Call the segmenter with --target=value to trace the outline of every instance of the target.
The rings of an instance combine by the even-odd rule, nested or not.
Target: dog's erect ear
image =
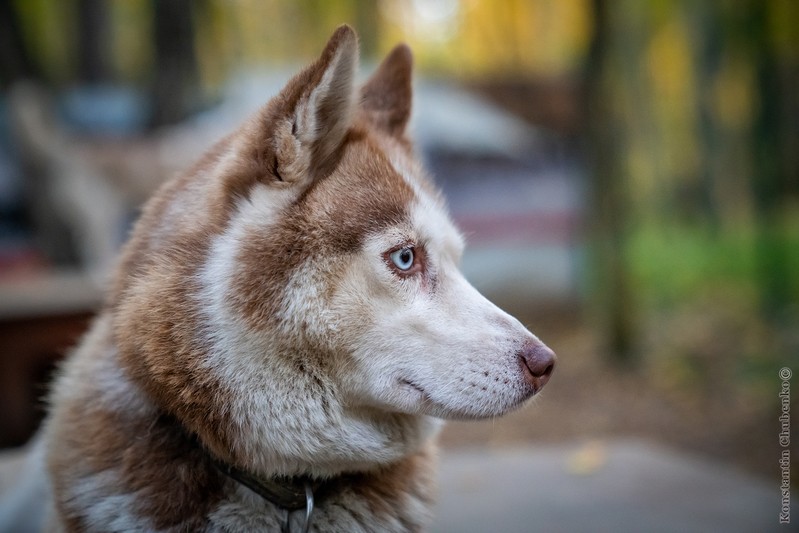
[[[399,137],[403,135],[411,114],[412,100],[412,70],[413,60],[410,48],[403,43],[395,47],[361,89],[361,106],[369,118],[377,127],[394,136]]]
[[[331,164],[352,122],[356,103],[354,82],[358,61],[358,51],[357,36],[351,27],[343,25],[335,31],[318,60],[292,79],[278,97],[282,104],[282,119],[279,118],[274,133],[277,174],[280,179],[293,182],[313,179]]]

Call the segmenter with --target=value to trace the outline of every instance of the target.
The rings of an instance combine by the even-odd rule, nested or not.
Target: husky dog
[[[105,304],[87,336],[65,364],[55,384],[42,444],[53,502],[53,527],[70,531],[419,531],[430,522],[435,488],[435,437],[443,419],[477,419],[501,415],[522,405],[548,381],[556,356],[520,323],[478,294],[457,269],[464,242],[448,217],[443,200],[415,156],[405,131],[411,110],[411,53],[404,44],[396,47],[359,91],[354,86],[358,55],[356,34],[346,25],[336,30],[318,60],[289,81],[283,90],[237,131],[223,140],[186,173],[166,183],[147,204],[125,248]]]

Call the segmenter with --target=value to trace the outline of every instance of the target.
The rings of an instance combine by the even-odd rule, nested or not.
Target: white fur
[[[275,512],[274,507],[248,489],[242,486],[237,486],[227,500],[210,513],[209,519],[212,531],[280,531],[284,520],[284,512]]]
[[[242,200],[226,232],[215,240],[200,278],[203,289],[199,303],[207,322],[206,337],[212,347],[207,365],[237,391],[235,404],[228,406],[243,430],[236,442],[256,470],[271,474],[294,474],[310,470],[317,475],[334,475],[345,469],[360,469],[396,460],[418,448],[440,425],[428,417],[471,418],[495,416],[516,407],[530,395],[522,385],[516,352],[525,339],[533,338],[521,324],[485,299],[461,275],[456,267],[463,248],[463,239],[450,221],[441,200],[424,192],[411,164],[402,164],[403,175],[416,192],[409,221],[370,237],[356,256],[325,258],[350,263],[344,277],[339,280],[328,302],[330,267],[319,258],[310,259],[295,270],[287,284],[278,315],[280,332],[251,330],[231,305],[230,282],[236,278],[239,258],[246,234],[267,234],[292,193],[258,185],[248,200]],[[321,339],[345,339],[344,344],[330,346],[332,352],[350,353],[352,358],[336,361],[343,369],[338,376],[325,376],[322,394],[307,397],[309,385],[286,360],[284,338],[294,339],[306,334]],[[436,295],[429,293],[417,279],[398,281],[382,260],[383,252],[404,242],[414,242],[425,247],[429,269],[436,279]],[[288,355],[303,358],[302,352]]]
[[[48,446],[57,447],[62,444],[54,435],[59,429],[59,409],[75,391],[85,390],[85,381],[90,375],[93,383],[93,394],[87,403],[94,409],[122,413],[126,416],[155,416],[155,410],[140,389],[125,375],[118,362],[114,349],[104,344],[110,332],[111,326],[109,316],[99,318],[76,353],[68,360],[54,389],[51,400],[53,404],[51,423],[45,428],[44,437]],[[81,473],[85,464],[83,457],[69,467],[74,473],[75,484],[71,489],[71,496],[65,505],[73,509],[86,511],[90,531],[125,531],[144,530],[139,520],[135,516],[136,494],[119,492],[119,473],[113,469],[91,474]],[[99,351],[105,352],[103,357],[93,357],[89,355]]]
[[[537,339],[520,324],[480,295],[457,269],[464,241],[450,220],[442,199],[427,182],[421,166],[380,134],[371,140],[382,148],[412,191],[404,219],[347,240],[361,243],[359,249],[304,256],[266,298],[269,316],[253,317],[237,282],[253,267],[250,238],[276,232],[287,212],[328,166],[352,123],[354,100],[353,79],[357,56],[354,32],[343,27],[332,42],[337,46],[319,80],[276,125],[272,139],[278,174],[270,184],[257,182],[239,198],[224,229],[212,227],[208,252],[192,270],[197,276],[184,286],[198,289],[184,302],[182,292],[166,293],[182,300],[178,310],[200,321],[171,334],[202,348],[201,356],[191,359],[191,372],[207,372],[220,387],[210,406],[234,425],[224,436],[229,449],[212,452],[231,455],[236,465],[263,477],[302,475],[320,478],[359,474],[360,484],[344,484],[323,500],[315,512],[311,531],[407,531],[429,519],[432,478],[427,471],[434,459],[432,441],[443,419],[493,417],[517,407],[534,393],[519,358],[520,347]],[[126,418],[156,423],[159,411],[118,362],[116,333],[132,335],[119,321],[139,319],[134,313],[115,316],[117,330],[111,331],[111,313],[104,313],[65,367],[52,396],[54,405],[45,436],[53,456],[62,458],[54,473],[61,508],[87,518],[88,530],[148,530],[151,523],[136,514],[137,502],[149,496],[113,467],[98,471],[73,448],[57,448],[69,443],[76,414],[96,406],[111,414],[110,429],[126,427]],[[201,178],[176,188],[146,240],[156,258],[175,231],[198,228],[207,203],[219,201],[219,178],[253,163],[238,157],[251,157],[252,142],[262,129],[250,121]],[[230,531],[277,530],[284,512],[228,479],[221,499],[206,517],[210,529]],[[407,245],[416,247],[425,269],[412,275],[399,275],[384,259],[390,252]],[[141,270],[133,280],[136,293],[160,298],[164,287],[147,276],[169,274]],[[178,396],[187,392],[179,381],[160,393]],[[325,233],[312,231],[294,238],[309,240]],[[326,242],[302,249],[331,250]],[[183,367],[174,364],[165,371],[179,374]],[[136,370],[146,376],[153,367]]]
[[[148,526],[143,519],[135,514],[135,506],[138,499],[136,493],[119,493],[115,488],[118,484],[118,475],[115,471],[111,470],[82,478],[73,485],[71,492],[73,496],[68,503],[72,508],[85,510],[87,517],[87,532],[103,533],[109,531],[141,531],[154,530],[153,526]]]
[[[282,339],[296,338],[298,327],[292,320],[310,320],[312,332],[322,335],[341,327],[330,314],[320,296],[322,282],[316,264],[306,263],[297,270],[287,285],[284,307],[278,314],[285,329],[280,332],[252,331],[230,305],[230,283],[235,277],[240,246],[249,227],[256,226],[259,232],[267,232],[272,221],[270,202],[259,204],[269,196],[265,193],[242,203],[227,232],[215,239],[200,279],[204,288],[199,304],[207,322],[206,338],[212,347],[208,362],[209,370],[218,373],[227,385],[238,390],[235,403],[229,407],[243,430],[236,444],[244,448],[242,454],[252,459],[252,468],[266,473],[291,475],[309,471],[321,476],[335,475],[344,470],[359,470],[394,461],[416,449],[437,430],[439,423],[430,419],[375,412],[362,405],[353,410],[342,404],[340,385],[331,379],[324,383],[328,410],[326,414],[320,397],[307,397],[307,385],[283,356],[275,355],[281,350],[290,350]],[[397,426],[402,428],[403,439],[396,439]]]
[[[419,183],[419,169],[396,155],[392,163],[414,190],[415,196],[410,218],[405,224],[371,237],[339,288],[335,302],[341,317],[357,315],[364,323],[355,333],[341,336],[352,341],[347,347],[354,359],[347,387],[356,401],[411,414],[421,414],[447,418],[478,418],[496,416],[516,407],[530,396],[522,382],[517,352],[524,341],[536,339],[520,323],[479,294],[464,278],[457,268],[464,241],[449,219],[441,200],[428,194]],[[384,251],[411,241],[425,250],[428,271],[435,280],[435,288],[424,286],[421,279],[397,280],[381,258]]]

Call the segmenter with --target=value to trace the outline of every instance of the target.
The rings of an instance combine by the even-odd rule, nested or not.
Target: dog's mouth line
[[[430,405],[434,405],[444,409],[444,406],[443,406],[433,399],[427,391],[421,386],[412,380],[407,378],[398,378],[398,382],[401,387],[412,390],[419,394],[424,402]]]
[[[412,390],[420,395],[423,402],[429,406],[437,410],[441,410],[441,412],[451,413],[453,409],[433,399],[426,390],[415,382],[407,378],[398,378],[397,381],[401,387]]]
[[[528,402],[535,396],[537,396],[539,391],[534,392],[531,394],[524,394],[519,397],[514,399],[510,405],[505,406],[501,413],[495,413],[477,414],[461,409],[455,409],[446,406],[434,400],[424,388],[411,379],[404,377],[397,377],[397,383],[403,388],[411,390],[419,394],[423,400],[427,404],[444,410],[451,415],[455,415],[458,419],[471,420],[482,420],[499,416],[518,409]]]
[[[418,392],[426,398],[430,400],[429,394],[420,386],[414,382],[406,378],[399,378],[398,381],[400,385],[413,389]]]

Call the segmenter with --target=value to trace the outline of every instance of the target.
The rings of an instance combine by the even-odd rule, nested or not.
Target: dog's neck
[[[264,370],[257,374],[248,374],[238,367],[249,354],[238,353],[236,357],[219,356],[217,360],[224,358],[230,378],[222,380],[225,402],[211,402],[201,422],[213,419],[218,426],[201,423],[186,428],[196,432],[206,446],[221,459],[260,477],[295,476],[310,476],[316,478],[329,478],[348,472],[367,472],[402,459],[417,452],[439,430],[440,420],[424,415],[391,412],[377,407],[359,405],[343,397],[334,381],[323,382],[306,373],[289,372],[284,361],[289,357],[265,357],[262,352],[258,362]],[[270,376],[269,388],[260,380],[260,375]],[[225,413],[236,413],[234,423]],[[199,391],[195,396],[203,398]]]
[[[162,403],[148,392],[152,389],[126,372],[129,390],[119,386],[109,393],[120,396],[142,398],[148,405],[139,412],[144,419],[158,418],[162,413],[171,413],[176,425],[197,441],[218,460],[258,478],[270,479],[281,477],[290,478],[307,476],[316,479],[327,479],[347,473],[370,472],[414,454],[436,435],[442,424],[440,420],[424,415],[390,412],[375,407],[357,406],[338,400],[339,396],[333,392],[320,400],[320,395],[308,399],[307,390],[292,384],[291,380],[278,380],[273,394],[261,394],[263,386],[256,383],[239,384],[239,394],[230,394],[222,408],[219,402],[210,403],[198,423],[182,416],[181,410]],[[236,413],[235,424],[224,413]],[[116,403],[122,406],[128,403],[121,398]],[[198,392],[194,397],[204,398]]]
[[[277,431],[261,433],[262,438],[257,441],[251,440],[248,447],[254,452],[240,463],[244,470],[260,477],[309,477],[317,479],[331,478],[350,473],[370,472],[414,454],[437,434],[442,424],[440,420],[425,416],[389,413],[360,409],[356,411],[342,411],[337,418],[338,424],[327,426],[307,425],[305,434],[288,435]]]
[[[236,467],[216,457],[206,449],[207,462],[228,478],[251,491],[278,508],[287,512],[286,518],[293,512],[303,510],[307,513],[306,519],[310,518],[314,506],[324,502],[327,495],[335,493],[363,474],[367,474],[379,467],[386,467],[408,457],[422,453],[422,447],[431,439],[441,426],[440,421],[426,417],[406,417],[407,421],[417,429],[412,435],[405,432],[402,435],[408,448],[406,452],[407,457],[401,457],[394,461],[366,464],[363,460],[359,461],[359,468],[353,471],[342,471],[338,475],[321,478],[311,475],[317,468],[310,463],[308,467],[309,474],[290,476],[267,476]],[[174,424],[185,437],[201,448],[205,448],[196,436],[191,434],[175,419]],[[386,437],[397,438],[396,431]],[[390,424],[396,429],[396,420]]]

